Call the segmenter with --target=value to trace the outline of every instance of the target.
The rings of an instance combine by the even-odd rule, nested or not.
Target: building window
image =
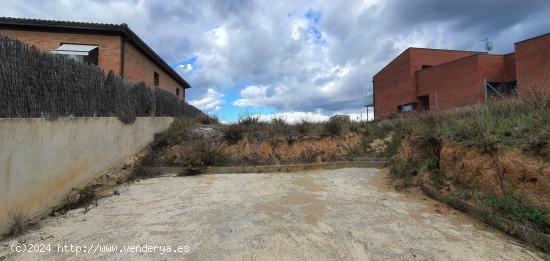
[[[402,112],[407,112],[414,111],[416,108],[416,103],[409,103],[407,104],[399,105],[398,108],[399,111]]]
[[[180,89],[178,88],[176,88],[176,95],[179,99],[180,95]]]
[[[159,86],[160,78],[159,74],[156,72],[154,72],[154,86]]]
[[[423,95],[425,96],[418,96],[417,99],[417,109],[420,110],[425,111],[429,110],[429,96],[427,95]]]
[[[59,47],[50,52],[57,54],[63,55],[68,57],[71,59],[85,63],[98,65],[99,48],[97,45],[79,44],[68,44],[62,43]]]

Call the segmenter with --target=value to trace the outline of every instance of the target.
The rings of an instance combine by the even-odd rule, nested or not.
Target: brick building
[[[192,87],[125,24],[120,25],[58,21],[9,18],[0,18],[0,33],[35,46],[43,51],[67,55],[74,59],[89,63],[93,63],[103,68],[106,72],[111,71],[133,82],[142,81],[150,86],[155,86],[173,93],[183,100],[185,99],[185,89]]]
[[[491,96],[500,97],[539,88],[550,88],[550,42],[550,33],[519,42],[515,44],[515,53],[504,55],[494,55],[483,52],[479,52],[417,48],[408,48],[373,77],[373,90],[375,115],[376,119],[385,118],[394,114],[411,111],[436,110],[444,110],[460,106],[486,102]]]

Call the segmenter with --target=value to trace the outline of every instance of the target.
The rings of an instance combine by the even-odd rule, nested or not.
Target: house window
[[[159,74],[156,72],[154,72],[154,86],[159,86],[160,78]]]
[[[176,95],[179,99],[180,95],[180,89],[178,88],[176,88]]]
[[[74,60],[90,64],[94,64],[97,65],[98,63],[99,48],[97,45],[81,44],[68,44],[62,43],[59,47],[52,51],[52,53],[64,55]]]
[[[405,104],[397,106],[399,111],[402,112],[407,112],[414,111],[416,108],[416,103],[407,103],[409,104]]]
[[[429,110],[429,97],[428,95],[424,95],[422,96],[418,96],[417,99],[417,109],[420,110],[426,111]]]

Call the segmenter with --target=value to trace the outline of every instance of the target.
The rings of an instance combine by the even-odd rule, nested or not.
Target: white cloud
[[[221,26],[221,27],[216,28],[206,33],[206,37],[211,41],[218,46],[222,47],[226,47],[228,44],[228,36],[229,38],[227,31],[225,27]]]
[[[287,123],[293,124],[301,122],[302,120],[306,120],[312,122],[321,122],[328,121],[331,116],[336,115],[349,115],[352,121],[367,121],[367,115],[369,120],[373,119],[373,113],[367,114],[368,112],[342,113],[324,114],[320,112],[294,112],[288,112],[263,115],[260,116],[260,121],[269,121],[274,118],[278,118],[285,119]]]
[[[242,97],[249,98],[265,97],[266,96],[267,86],[248,86],[241,90],[240,94]]]
[[[229,91],[241,94],[233,104],[242,107],[269,106],[279,111],[318,112],[327,115],[340,111],[360,111],[364,94],[371,85],[372,76],[407,46],[483,50],[482,39],[489,38],[495,43],[496,53],[511,51],[513,42],[547,32],[550,26],[549,5],[548,0],[507,0],[461,1],[439,0],[409,1],[385,0],[352,0],[344,1],[310,0],[281,1],[251,0],[218,1],[214,0],[195,1],[91,0],[84,2],[61,0],[44,1],[36,0],[21,1],[1,0],[0,16],[111,23],[126,23],[170,64],[177,64],[196,56],[195,64],[175,68],[193,86],[185,94],[191,101],[209,111],[219,110],[223,99],[222,93]],[[321,19],[307,19],[304,15],[312,9]]]
[[[188,101],[191,104],[195,106],[201,110],[206,113],[213,113],[218,112],[221,108],[222,104],[224,103],[223,94],[214,90],[215,89],[208,89],[206,93],[201,97],[197,99]]]
[[[183,65],[179,65],[178,68],[179,69],[181,70],[183,74],[187,73],[193,70],[194,69],[192,64],[181,64]]]
[[[268,86],[256,86],[252,85],[246,87],[240,91],[240,96],[243,98],[238,99],[233,102],[234,105],[240,107],[250,107],[265,106],[266,104],[262,102],[267,98],[267,94]]]

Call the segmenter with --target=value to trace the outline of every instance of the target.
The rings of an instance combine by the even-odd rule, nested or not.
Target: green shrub
[[[260,116],[258,115],[253,114],[249,113],[246,113],[242,115],[241,114],[238,120],[238,124],[243,125],[251,126],[259,123]]]
[[[205,114],[201,114],[196,117],[197,122],[201,124],[209,125],[218,124],[219,122],[218,116],[214,114],[207,115]]]
[[[326,135],[333,136],[340,135],[343,133],[344,129],[344,121],[339,119],[330,119],[330,120],[324,123],[324,130]]]
[[[389,143],[386,144],[386,147],[384,151],[381,156],[384,157],[389,158],[395,156],[398,152],[402,142],[403,138],[403,134],[401,130],[399,129],[394,129],[396,130],[392,133],[391,133],[387,135],[391,135],[391,139]]]
[[[407,160],[398,159],[394,159],[392,162],[390,169],[390,172],[393,176],[402,178],[407,177],[416,176],[419,172],[419,162],[413,159]]]
[[[540,208],[534,207],[524,203],[518,200],[511,195],[507,195],[500,197],[493,195],[486,195],[481,200],[481,205],[490,211],[494,216],[498,216],[524,224],[546,234],[550,234],[550,213]]]
[[[436,186],[443,186],[445,183],[446,179],[445,175],[441,170],[439,167],[437,158],[431,158],[424,162],[429,173],[429,176]]]
[[[449,196],[454,199],[465,200],[469,200],[473,197],[474,197],[475,192],[473,190],[467,189],[461,189],[459,188]]]
[[[192,119],[188,118],[177,118],[171,125],[168,129],[162,132],[158,133],[154,135],[154,139],[152,143],[152,148],[155,150],[168,146],[172,146],[178,144],[180,144],[192,138],[192,127],[196,126],[196,122]]]
[[[297,133],[303,135],[311,134],[313,129],[314,129],[314,123],[304,119],[301,120],[301,121],[293,125]]]
[[[286,123],[286,119],[281,117],[273,117],[270,122],[272,126],[273,125],[278,126],[282,126],[287,125]]]
[[[225,126],[222,130],[223,134],[223,138],[230,144],[235,144],[241,140],[243,138],[246,131],[246,127],[240,124],[232,124]]]
[[[191,147],[191,153],[188,164],[192,167],[220,166],[229,163],[229,159],[226,155],[221,152],[219,145],[212,141],[207,139],[197,139],[192,142]]]

